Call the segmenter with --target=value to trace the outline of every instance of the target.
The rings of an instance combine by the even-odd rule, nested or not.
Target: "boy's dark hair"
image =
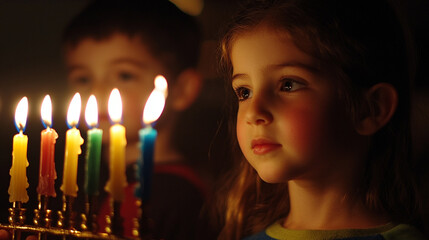
[[[88,37],[97,40],[101,40],[108,37],[115,32],[119,32],[127,35],[131,37],[137,36],[141,37],[147,48],[153,56],[160,61],[169,72],[170,76],[169,80],[174,79],[179,73],[187,68],[195,68],[198,62],[201,38],[201,34],[198,24],[194,18],[186,14],[180,10],[172,3],[166,0],[144,0],[140,1],[134,0],[127,1],[107,0],[96,0],[91,3],[79,14],[75,17],[65,29],[62,40],[64,47],[74,47],[83,39]]]

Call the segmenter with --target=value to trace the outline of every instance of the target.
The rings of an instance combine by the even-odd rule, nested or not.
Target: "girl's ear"
[[[172,90],[169,94],[169,98],[173,98],[170,100],[172,108],[178,111],[182,111],[188,108],[195,100],[199,95],[202,85],[202,78],[200,74],[194,69],[186,69],[180,73],[176,80],[176,82]]]
[[[398,101],[397,91],[391,84],[385,83],[378,83],[369,89],[366,94],[366,99],[369,107],[369,111],[361,119],[357,124],[356,129],[359,134],[364,135],[372,135],[385,125],[389,121],[393,115],[396,109]]]

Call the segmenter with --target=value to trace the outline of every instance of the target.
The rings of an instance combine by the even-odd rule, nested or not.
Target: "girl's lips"
[[[254,153],[258,155],[262,155],[275,150],[278,148],[280,148],[282,145],[269,140],[263,139],[256,139],[251,141],[251,147]]]

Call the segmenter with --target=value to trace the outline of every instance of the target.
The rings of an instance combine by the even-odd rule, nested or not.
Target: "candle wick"
[[[18,125],[19,131],[20,133],[24,133],[23,132],[24,127],[23,124],[19,123],[19,127]]]
[[[44,120],[43,122],[47,129],[48,128],[49,128],[51,124],[48,120]]]

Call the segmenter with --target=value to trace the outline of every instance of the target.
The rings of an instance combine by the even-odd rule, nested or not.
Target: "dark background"
[[[17,103],[24,96],[28,96],[30,105],[26,133],[29,138],[28,158],[30,165],[27,169],[30,186],[29,190],[30,201],[26,206],[30,209],[35,208],[37,200],[35,189],[37,185],[37,178],[39,165],[40,131],[44,129],[40,119],[40,108],[44,95],[50,94],[53,104],[53,126],[57,131],[59,135],[56,146],[57,194],[61,195],[58,189],[62,181],[62,166],[64,150],[64,139],[66,128],[65,120],[68,105],[73,93],[67,92],[67,86],[62,61],[60,46],[61,33],[63,28],[71,18],[90,1],[63,0],[59,1],[49,0],[8,1],[0,0],[0,152],[2,156],[0,160],[0,223],[7,223],[7,209],[10,205],[8,201],[9,170],[11,166],[12,138],[16,131],[13,118]],[[417,69],[415,117],[414,124],[416,144],[416,153],[420,158],[425,159],[428,152],[429,142],[429,116],[428,111],[429,97],[428,93],[429,83],[428,74],[429,64],[428,60],[429,30],[429,0],[414,0],[405,2],[403,7],[408,13],[409,18],[416,41],[416,48],[418,55]],[[208,85],[213,85],[215,89],[220,90],[219,78],[216,73],[215,50],[220,28],[224,25],[231,13],[235,11],[238,1],[218,0],[206,0],[204,9],[198,18],[203,28],[205,39],[200,67],[206,78]],[[219,105],[222,101],[217,94],[209,93],[205,99],[210,104]],[[82,125],[83,121],[83,113],[80,120]]]

